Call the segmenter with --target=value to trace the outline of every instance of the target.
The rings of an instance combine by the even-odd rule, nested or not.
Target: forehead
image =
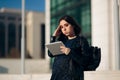
[[[60,24],[66,24],[67,23],[68,25],[68,22],[64,20],[62,20],[61,19]]]

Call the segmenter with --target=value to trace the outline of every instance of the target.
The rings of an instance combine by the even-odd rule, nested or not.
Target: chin
[[[65,36],[69,36],[69,34],[65,34]]]

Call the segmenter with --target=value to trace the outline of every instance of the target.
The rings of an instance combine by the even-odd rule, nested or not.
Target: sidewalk
[[[46,73],[44,74],[22,74],[24,75],[20,74],[0,74],[0,80],[50,80],[51,74],[50,73]]]
[[[35,74],[33,75],[32,76],[32,80],[50,80],[51,74]]]

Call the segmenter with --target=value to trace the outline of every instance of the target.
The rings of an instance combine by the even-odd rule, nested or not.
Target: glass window
[[[10,17],[9,15],[8,20],[15,20],[15,17],[11,16]]]
[[[8,39],[8,56],[11,58],[16,58],[20,57],[20,55],[17,50],[16,47],[16,28],[15,24],[11,23],[10,23],[8,27],[8,36],[9,34]]]
[[[57,17],[59,17],[65,14],[69,14],[73,16],[75,16],[73,17],[78,20],[75,20],[79,22],[78,23],[82,26],[83,34],[87,35],[85,36],[89,35],[90,38],[91,32],[91,16],[90,12],[91,14],[90,9],[90,1],[82,3],[78,5],[75,5],[71,6],[71,4],[75,4],[79,1],[75,0],[72,0],[72,2],[63,0],[66,1],[62,3],[62,1],[58,1],[59,5],[56,6],[58,7],[53,7],[55,8],[51,11],[54,11],[54,15],[59,15],[52,18],[52,19],[56,18],[57,21]],[[53,24],[51,30],[52,28],[52,33],[54,31],[55,27],[54,27],[53,29]],[[54,22],[52,20],[52,22],[54,25],[55,26],[55,22],[54,24],[55,20]],[[61,11],[61,14],[57,13],[60,11]],[[54,1],[55,3],[55,0],[51,0]],[[53,15],[52,13],[51,15]],[[65,10],[67,11],[64,11]]]
[[[6,19],[4,18],[6,17],[1,15],[0,18],[1,20]]]
[[[56,1],[55,0],[51,0],[51,8],[54,8],[56,5]]]
[[[60,4],[64,2],[64,0],[58,0],[58,4]]]
[[[21,23],[18,27],[18,48],[20,54],[21,52],[21,34],[22,30]]]
[[[83,33],[90,33],[91,30],[90,25],[90,9],[89,8],[85,6],[86,7],[81,8],[81,24],[83,28],[81,29],[83,29]]]
[[[0,57],[5,57],[5,24],[2,22],[0,22]]]
[[[42,59],[45,59],[45,24],[41,24],[40,29],[40,30],[42,34],[40,35],[41,43],[40,41],[41,50],[40,54]]]

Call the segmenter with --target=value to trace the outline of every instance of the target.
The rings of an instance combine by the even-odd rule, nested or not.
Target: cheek
[[[61,31],[64,35],[66,31],[62,29],[61,28]]]
[[[71,33],[74,33],[74,29],[72,28],[69,29]]]
[[[73,28],[71,27],[68,28],[69,31],[73,31]]]
[[[62,32],[64,32],[64,29],[61,29]]]

